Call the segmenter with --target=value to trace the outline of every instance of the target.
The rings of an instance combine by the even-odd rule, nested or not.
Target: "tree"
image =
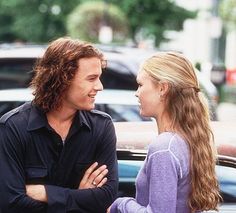
[[[67,26],[68,32],[70,36],[93,42],[98,42],[98,38],[101,27],[106,25],[112,27],[113,33],[114,41],[119,41],[124,40],[127,35],[128,29],[127,24],[127,20],[124,13],[116,6],[109,4],[109,5],[104,2],[100,1],[86,1],[76,7],[68,17]]]
[[[47,42],[57,37],[66,35],[67,31],[66,22],[68,26],[69,31],[73,36],[76,29],[72,30],[71,21],[67,22],[67,18],[68,14],[81,3],[85,3],[89,0],[72,0],[70,1],[58,0],[0,0],[0,23],[1,27],[0,34],[0,42],[20,40],[30,42]],[[127,36],[127,27],[132,38],[135,40],[135,35],[141,30],[148,35],[153,34],[155,37],[157,46],[163,39],[163,32],[166,30],[181,30],[184,19],[193,17],[193,13],[177,6],[170,0],[104,0],[104,1],[108,7],[107,11],[100,12],[100,22],[104,14],[107,14],[107,21],[111,20],[108,24],[113,26],[115,40],[124,40]],[[86,13],[82,19],[86,20],[95,14]],[[98,30],[91,32],[86,34],[90,36],[97,33]],[[117,5],[121,10],[111,8],[115,8],[112,4]],[[93,28],[93,29],[99,27],[98,21]],[[109,15],[112,9],[114,11],[112,16]],[[95,5],[97,0],[93,0],[93,4]],[[90,40],[96,40],[94,36]],[[73,20],[74,23],[79,21]],[[75,13],[73,17],[77,17]]]
[[[141,29],[145,29],[144,31],[148,35],[153,34],[155,37],[156,46],[164,39],[163,34],[165,30],[178,30],[182,29],[182,26],[185,19],[195,17],[196,13],[187,10],[176,5],[173,1],[167,0],[125,0],[109,0],[109,2],[119,5],[129,19],[129,24],[131,36],[135,41],[135,36]]]
[[[1,23],[0,41],[7,41],[9,42],[17,40],[32,42],[47,42],[57,37],[62,36],[66,34],[66,29],[64,21],[68,13],[78,4],[79,0],[67,1],[66,3],[62,0],[30,0],[32,1],[24,0],[0,0],[0,25]]]
[[[219,11],[220,15],[226,24],[228,30],[236,30],[236,1],[234,0],[222,0],[220,4]]]

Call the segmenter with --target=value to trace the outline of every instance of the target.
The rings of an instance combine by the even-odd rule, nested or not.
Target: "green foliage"
[[[114,37],[115,41],[123,41],[128,37],[128,32],[135,41],[135,36],[140,30],[146,33],[147,36],[151,34],[155,35],[157,46],[163,39],[163,32],[166,30],[181,30],[184,19],[193,17],[194,14],[184,9],[177,6],[170,0],[103,0],[107,3],[105,7],[99,0],[93,0],[93,3],[90,3],[91,12],[84,7],[89,4],[88,0],[4,0],[0,0],[0,42],[9,42],[17,40],[31,42],[47,42],[57,37],[66,35],[68,30],[70,34],[76,37],[78,36],[93,41],[97,41],[98,29],[104,21],[106,19],[108,25],[112,26],[114,31]],[[84,3],[81,12],[78,6],[80,3]]]
[[[124,14],[118,7],[111,4],[107,4],[101,1],[87,1],[77,6],[68,17],[67,26],[69,35],[74,37],[93,42],[98,42],[98,37],[100,28],[105,25],[111,27],[113,31],[113,36],[115,41],[124,40],[127,35],[127,22]]]
[[[58,36],[62,36],[66,34],[66,30],[64,21],[68,13],[73,9],[74,5],[78,4],[79,0],[67,1],[66,3],[62,0],[0,0],[0,22],[1,26],[0,35],[0,41],[7,41],[9,42],[17,40],[32,42],[47,42]]]
[[[228,30],[234,29],[235,31],[236,27],[236,0],[224,0],[220,2],[219,13],[225,23],[226,23]]]
[[[155,35],[156,41],[156,46],[164,39],[163,34],[165,30],[181,30],[184,20],[188,18],[194,18],[196,14],[195,12],[191,12],[180,7],[176,5],[173,1],[167,0],[144,0],[146,1],[140,0],[111,0],[109,1],[120,6],[129,18],[129,23],[132,37],[135,41],[135,34],[143,28],[147,34],[151,34]]]
[[[196,70],[197,68],[200,72],[201,70],[201,63],[200,62],[196,62],[195,64]]]

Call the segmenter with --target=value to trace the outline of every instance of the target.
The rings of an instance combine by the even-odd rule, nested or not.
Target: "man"
[[[112,203],[116,196],[118,185],[118,178],[116,152],[116,138],[112,121],[107,114],[93,110],[96,93],[103,89],[100,79],[104,65],[103,55],[92,45],[68,38],[61,38],[51,43],[43,56],[36,64],[34,70],[35,74],[31,83],[35,97],[32,103],[27,103],[5,114],[0,120],[0,164],[1,173],[0,177],[1,209],[3,213],[37,213],[95,212],[106,212],[107,207]]]

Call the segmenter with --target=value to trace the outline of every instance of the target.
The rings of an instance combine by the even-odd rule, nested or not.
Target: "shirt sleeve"
[[[42,202],[37,201],[31,198],[26,195],[25,180],[24,163],[24,153],[23,144],[17,138],[11,129],[4,124],[0,124],[0,169],[1,173],[0,178],[0,194],[2,195],[0,201],[0,205],[2,212],[7,213],[23,213],[33,212],[31,213],[41,212],[46,210],[47,204]]]
[[[148,187],[149,193],[149,202],[147,206],[143,206],[138,203],[134,198],[120,198],[115,201],[112,205],[111,209],[111,213],[125,212],[134,213],[132,212],[147,213],[151,213],[155,212],[162,213],[175,213],[176,211],[177,192],[177,188],[179,169],[179,165],[174,156],[168,151],[163,151],[158,153],[158,152],[153,154],[147,158],[146,164],[144,166],[147,176],[149,188]]]
[[[45,186],[48,198],[48,213],[56,213],[74,212],[105,212],[114,200],[117,194],[118,188],[118,171],[116,149],[116,137],[114,127],[112,121],[108,121],[106,125],[104,132],[101,137],[96,154],[96,160],[101,164],[107,165],[108,171],[108,180],[106,184],[101,187],[96,188],[92,189],[87,189],[79,190],[71,189],[50,185]]]

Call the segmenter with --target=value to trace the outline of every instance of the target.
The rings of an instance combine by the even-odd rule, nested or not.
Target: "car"
[[[17,88],[28,87],[28,85],[32,77],[32,72],[33,66],[35,62],[38,57],[41,57],[45,50],[45,47],[40,45],[23,45],[19,44],[15,45],[10,45],[6,44],[4,45],[0,45],[0,89]]]
[[[147,152],[148,146],[152,141],[153,137],[159,133],[155,122],[117,122],[119,123],[114,123],[117,136],[117,152],[118,158],[119,180],[119,196],[135,196],[135,180],[146,156]],[[220,187],[220,191],[223,201],[220,205],[219,210],[220,213],[236,213],[236,156],[232,157],[232,153],[236,154],[236,147],[232,145],[236,143],[236,137],[235,133],[236,129],[236,125],[231,122],[222,122],[216,121],[211,123],[218,151],[217,159],[216,172]],[[229,147],[234,149],[231,153],[230,151],[231,156],[228,155]],[[217,211],[206,211],[212,213]]]
[[[140,65],[146,58],[154,53],[153,51],[146,51],[135,48],[106,46],[98,45],[98,48],[102,50],[107,60],[107,67],[104,71],[101,77],[101,81],[106,89],[137,90],[136,76]],[[0,46],[0,89],[15,88],[27,87],[31,79],[33,74],[32,70],[36,59],[41,57],[45,50],[46,46],[41,45],[6,45],[4,46]],[[212,120],[217,120],[216,109],[219,97],[217,90],[213,83],[200,72],[196,68],[196,73],[200,82],[200,86],[209,101],[209,105]]]
[[[119,184],[119,188],[118,197],[135,197],[135,180],[140,169],[143,164],[144,158],[145,160],[146,153],[140,150],[121,150],[117,149],[118,161]],[[220,205],[219,210],[220,213],[227,213],[232,212],[230,213],[236,212],[236,158],[234,158],[222,155],[218,155],[217,158],[216,172],[218,179],[220,187],[220,191],[223,201]],[[217,211],[206,211],[212,213]]]
[[[130,89],[134,90],[137,88],[136,79],[137,74],[140,66],[144,60],[154,54],[157,50],[146,50],[135,48],[124,47],[116,46],[98,45],[98,48],[103,51],[108,60],[107,65],[107,71],[102,76],[102,81],[105,88],[111,88]],[[218,103],[219,99],[219,95],[216,87],[211,81],[211,80],[206,77],[204,73],[195,68],[195,71],[200,84],[200,88],[205,95],[208,101],[210,111],[211,111],[211,120],[217,120],[217,115],[216,110]]]
[[[105,89],[104,91],[98,92],[95,101],[95,109],[108,113],[112,118],[114,122],[129,121],[150,121],[151,119],[140,116],[139,111],[139,106],[138,101],[133,91],[119,90]],[[0,90],[0,118],[4,114],[12,109],[17,107],[24,103],[33,99],[32,90],[29,88],[22,88],[20,89],[10,89]]]

